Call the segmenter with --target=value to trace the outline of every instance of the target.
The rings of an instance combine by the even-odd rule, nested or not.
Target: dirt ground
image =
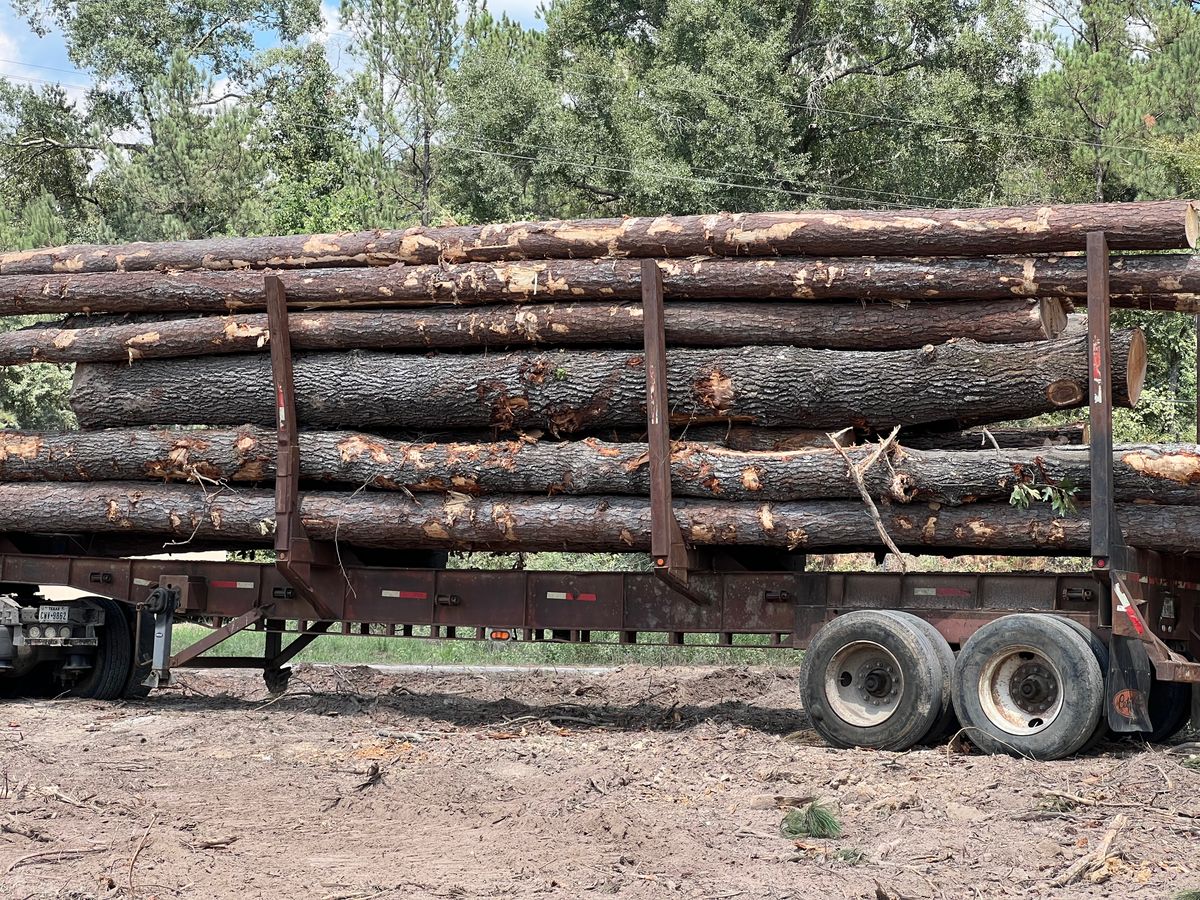
[[[780,668],[623,668],[613,673],[387,674],[364,668],[298,667],[288,694],[273,700],[253,673],[197,673],[145,702],[110,704],[73,700],[10,703],[0,708],[0,899],[45,898],[354,898],[678,897],[693,900],[812,898],[1168,897],[1200,886],[1200,772],[1183,766],[1183,754],[1112,744],[1088,758],[1049,763],[976,755],[957,745],[898,754],[827,749],[804,725],[792,670]],[[778,830],[787,805],[813,798],[831,803],[845,831],[838,840],[787,839]],[[1127,819],[1102,870],[1059,888],[1074,862],[1094,849],[1119,816]]]

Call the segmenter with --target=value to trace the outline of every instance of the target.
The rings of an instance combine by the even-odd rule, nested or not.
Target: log
[[[963,340],[917,350],[874,352],[812,350],[789,347],[750,347],[726,350],[673,350],[668,352],[668,396],[676,424],[734,421],[743,424],[813,428],[885,427],[947,421],[984,422],[1013,420],[1086,403],[1088,370],[1085,338],[1000,345]],[[348,353],[299,354],[293,362],[299,422],[313,427],[406,429],[543,428],[562,434],[607,428],[641,427],[644,422],[645,370],[640,352],[594,351],[425,356],[356,351]],[[262,354],[180,360],[149,360],[134,366],[102,363],[77,365],[70,402],[82,428],[122,425],[272,425],[274,404],[269,358]],[[1113,333],[1114,403],[1127,406],[1135,404],[1145,375],[1145,342],[1140,330]]]
[[[1086,259],[1079,256],[921,259],[855,258],[701,259],[660,261],[667,298],[677,300],[989,300],[1028,297],[1087,298]],[[529,303],[550,300],[641,300],[640,262],[635,260],[583,259],[575,260],[319,270],[280,273],[290,305],[296,308],[388,307],[485,304],[495,302]],[[264,279],[260,271],[225,272],[152,272],[0,276],[0,315],[61,314],[80,312],[239,312],[265,309]],[[1177,254],[1155,254],[1113,258],[1110,272],[1113,305],[1130,305],[1136,299],[1200,292],[1200,256]]]
[[[993,343],[1011,343],[1054,338],[1067,322],[1060,300],[1043,298],[984,301],[978,303],[930,302],[902,306],[885,303],[849,304],[673,303],[666,311],[666,337],[668,345],[719,347],[780,344],[824,349],[909,349],[962,337]],[[295,350],[402,349],[475,349],[511,346],[640,346],[644,343],[641,303],[604,304],[583,303],[562,305],[500,306],[453,309],[293,313],[289,318],[291,344]],[[114,362],[264,351],[270,337],[266,314],[191,318],[91,327],[34,327],[0,333],[0,366],[39,362]]]
[[[0,274],[335,267],[524,259],[613,257],[768,256],[803,254],[844,255],[975,255],[1083,250],[1088,231],[1104,231],[1113,250],[1156,250],[1195,247],[1200,229],[1194,203],[1171,201],[956,210],[936,209],[897,211],[866,210],[779,212],[552,221],[331,234],[108,245],[76,245],[0,254]]]
[[[1064,425],[983,428],[944,432],[913,430],[903,430],[899,440],[904,446],[914,449],[943,450],[988,450],[997,445],[1003,449],[1044,448],[1068,445],[1085,445],[1089,443],[1089,425],[1083,421]]]
[[[301,518],[311,538],[365,547],[509,551],[642,551],[649,546],[650,507],[647,499],[615,497],[516,497],[470,498],[460,494],[414,500],[397,493],[313,493],[301,495]],[[183,541],[220,541],[229,547],[269,543],[275,520],[274,493],[260,490],[215,491],[191,485],[140,485],[102,482],[87,484],[37,483],[0,485],[0,533],[157,534]],[[932,505],[883,510],[884,524],[901,549],[921,553],[973,552],[1055,554],[1087,554],[1090,549],[1086,506],[1070,517],[1058,518],[1046,506],[1022,511],[1005,504],[976,504],[958,507]],[[698,546],[758,546],[827,551],[876,548],[880,542],[875,527],[861,501],[817,501],[786,503],[679,500],[674,507],[686,540]],[[1200,510],[1194,507],[1121,504],[1117,511],[1128,543],[1170,553],[1200,552]]]
[[[649,492],[648,446],[644,443],[513,441],[482,444],[401,442],[359,432],[303,432],[300,441],[300,473],[304,480],[425,493],[646,496]],[[229,430],[112,430],[66,433],[0,432],[0,482],[147,480],[254,483],[275,477],[275,432],[248,427]],[[871,495],[894,503],[935,502],[956,505],[984,500],[1008,500],[1016,484],[1039,486],[1074,483],[1077,500],[1089,496],[1090,458],[1088,447],[1011,450],[924,451],[898,446],[864,474]],[[746,453],[693,442],[676,445],[672,454],[672,479],[676,496],[738,501],[771,500],[857,499],[860,494],[841,454],[827,445],[826,449]],[[1114,492],[1117,500],[1200,506],[1200,450],[1193,444],[1120,446],[1114,452]],[[878,445],[869,444],[845,450],[856,464],[874,456]]]

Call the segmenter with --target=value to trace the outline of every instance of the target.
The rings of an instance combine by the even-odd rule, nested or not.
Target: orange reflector
[[[510,631],[506,630],[492,630],[490,634],[490,639],[498,641],[506,641],[512,639],[512,635]]]

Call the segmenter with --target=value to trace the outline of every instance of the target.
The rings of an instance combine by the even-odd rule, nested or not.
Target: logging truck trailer
[[[944,737],[958,724],[980,749],[1052,759],[1082,751],[1112,729],[1160,741],[1179,731],[1190,718],[1200,665],[1200,561],[1125,545],[1112,490],[1112,414],[1107,244],[1100,232],[1088,235],[1089,412],[1091,443],[1091,571],[1071,573],[912,573],[804,571],[802,555],[743,547],[711,552],[685,545],[672,506],[661,274],[652,259],[642,265],[652,523],[649,568],[643,572],[553,572],[449,570],[428,552],[364,553],[308,538],[299,516],[298,440],[286,300],[279,279],[265,275],[277,413],[275,559],[273,563],[117,557],[93,548],[78,536],[10,535],[0,540],[0,697],[62,691],[101,700],[146,693],[183,667],[259,668],[272,691],[286,688],[290,660],[321,636],[332,633],[446,639],[685,644],[701,635],[706,644],[804,651],[799,688],[813,727],[832,745],[899,750]],[[262,655],[214,657],[208,651],[245,629],[264,633]],[[171,646],[176,622],[205,624],[207,636],[181,650]],[[76,588],[87,597],[52,603],[41,594],[43,585]]]

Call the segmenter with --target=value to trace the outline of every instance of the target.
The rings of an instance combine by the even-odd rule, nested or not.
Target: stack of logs
[[[650,527],[640,260],[655,258],[663,277],[675,508],[686,538],[697,546],[758,546],[791,551],[878,548],[883,540],[852,466],[896,545],[917,552],[1086,553],[1089,468],[1083,428],[985,427],[1087,405],[1087,335],[1068,315],[1087,295],[1086,233],[1106,232],[1112,256],[1111,288],[1114,307],[1200,312],[1200,258],[1175,251],[1197,245],[1197,206],[1176,201],[1005,209],[765,213],[414,228],[405,231],[58,248],[0,255],[0,315],[55,314],[60,319],[0,335],[0,365],[46,362],[76,365],[71,402],[82,430],[68,433],[0,432],[0,533],[148,537],[158,544],[269,544],[274,524],[275,413],[263,275],[279,274],[288,300],[301,440],[302,517],[311,537],[364,548],[617,551],[646,550]],[[1200,550],[1200,455],[1192,444],[1118,447],[1115,486],[1129,543],[1176,551]],[[1112,333],[1114,402],[1135,405],[1146,370],[1144,338],[1134,329]],[[1048,503],[1010,504],[1019,484],[1071,495],[1078,510],[1059,517]]]

